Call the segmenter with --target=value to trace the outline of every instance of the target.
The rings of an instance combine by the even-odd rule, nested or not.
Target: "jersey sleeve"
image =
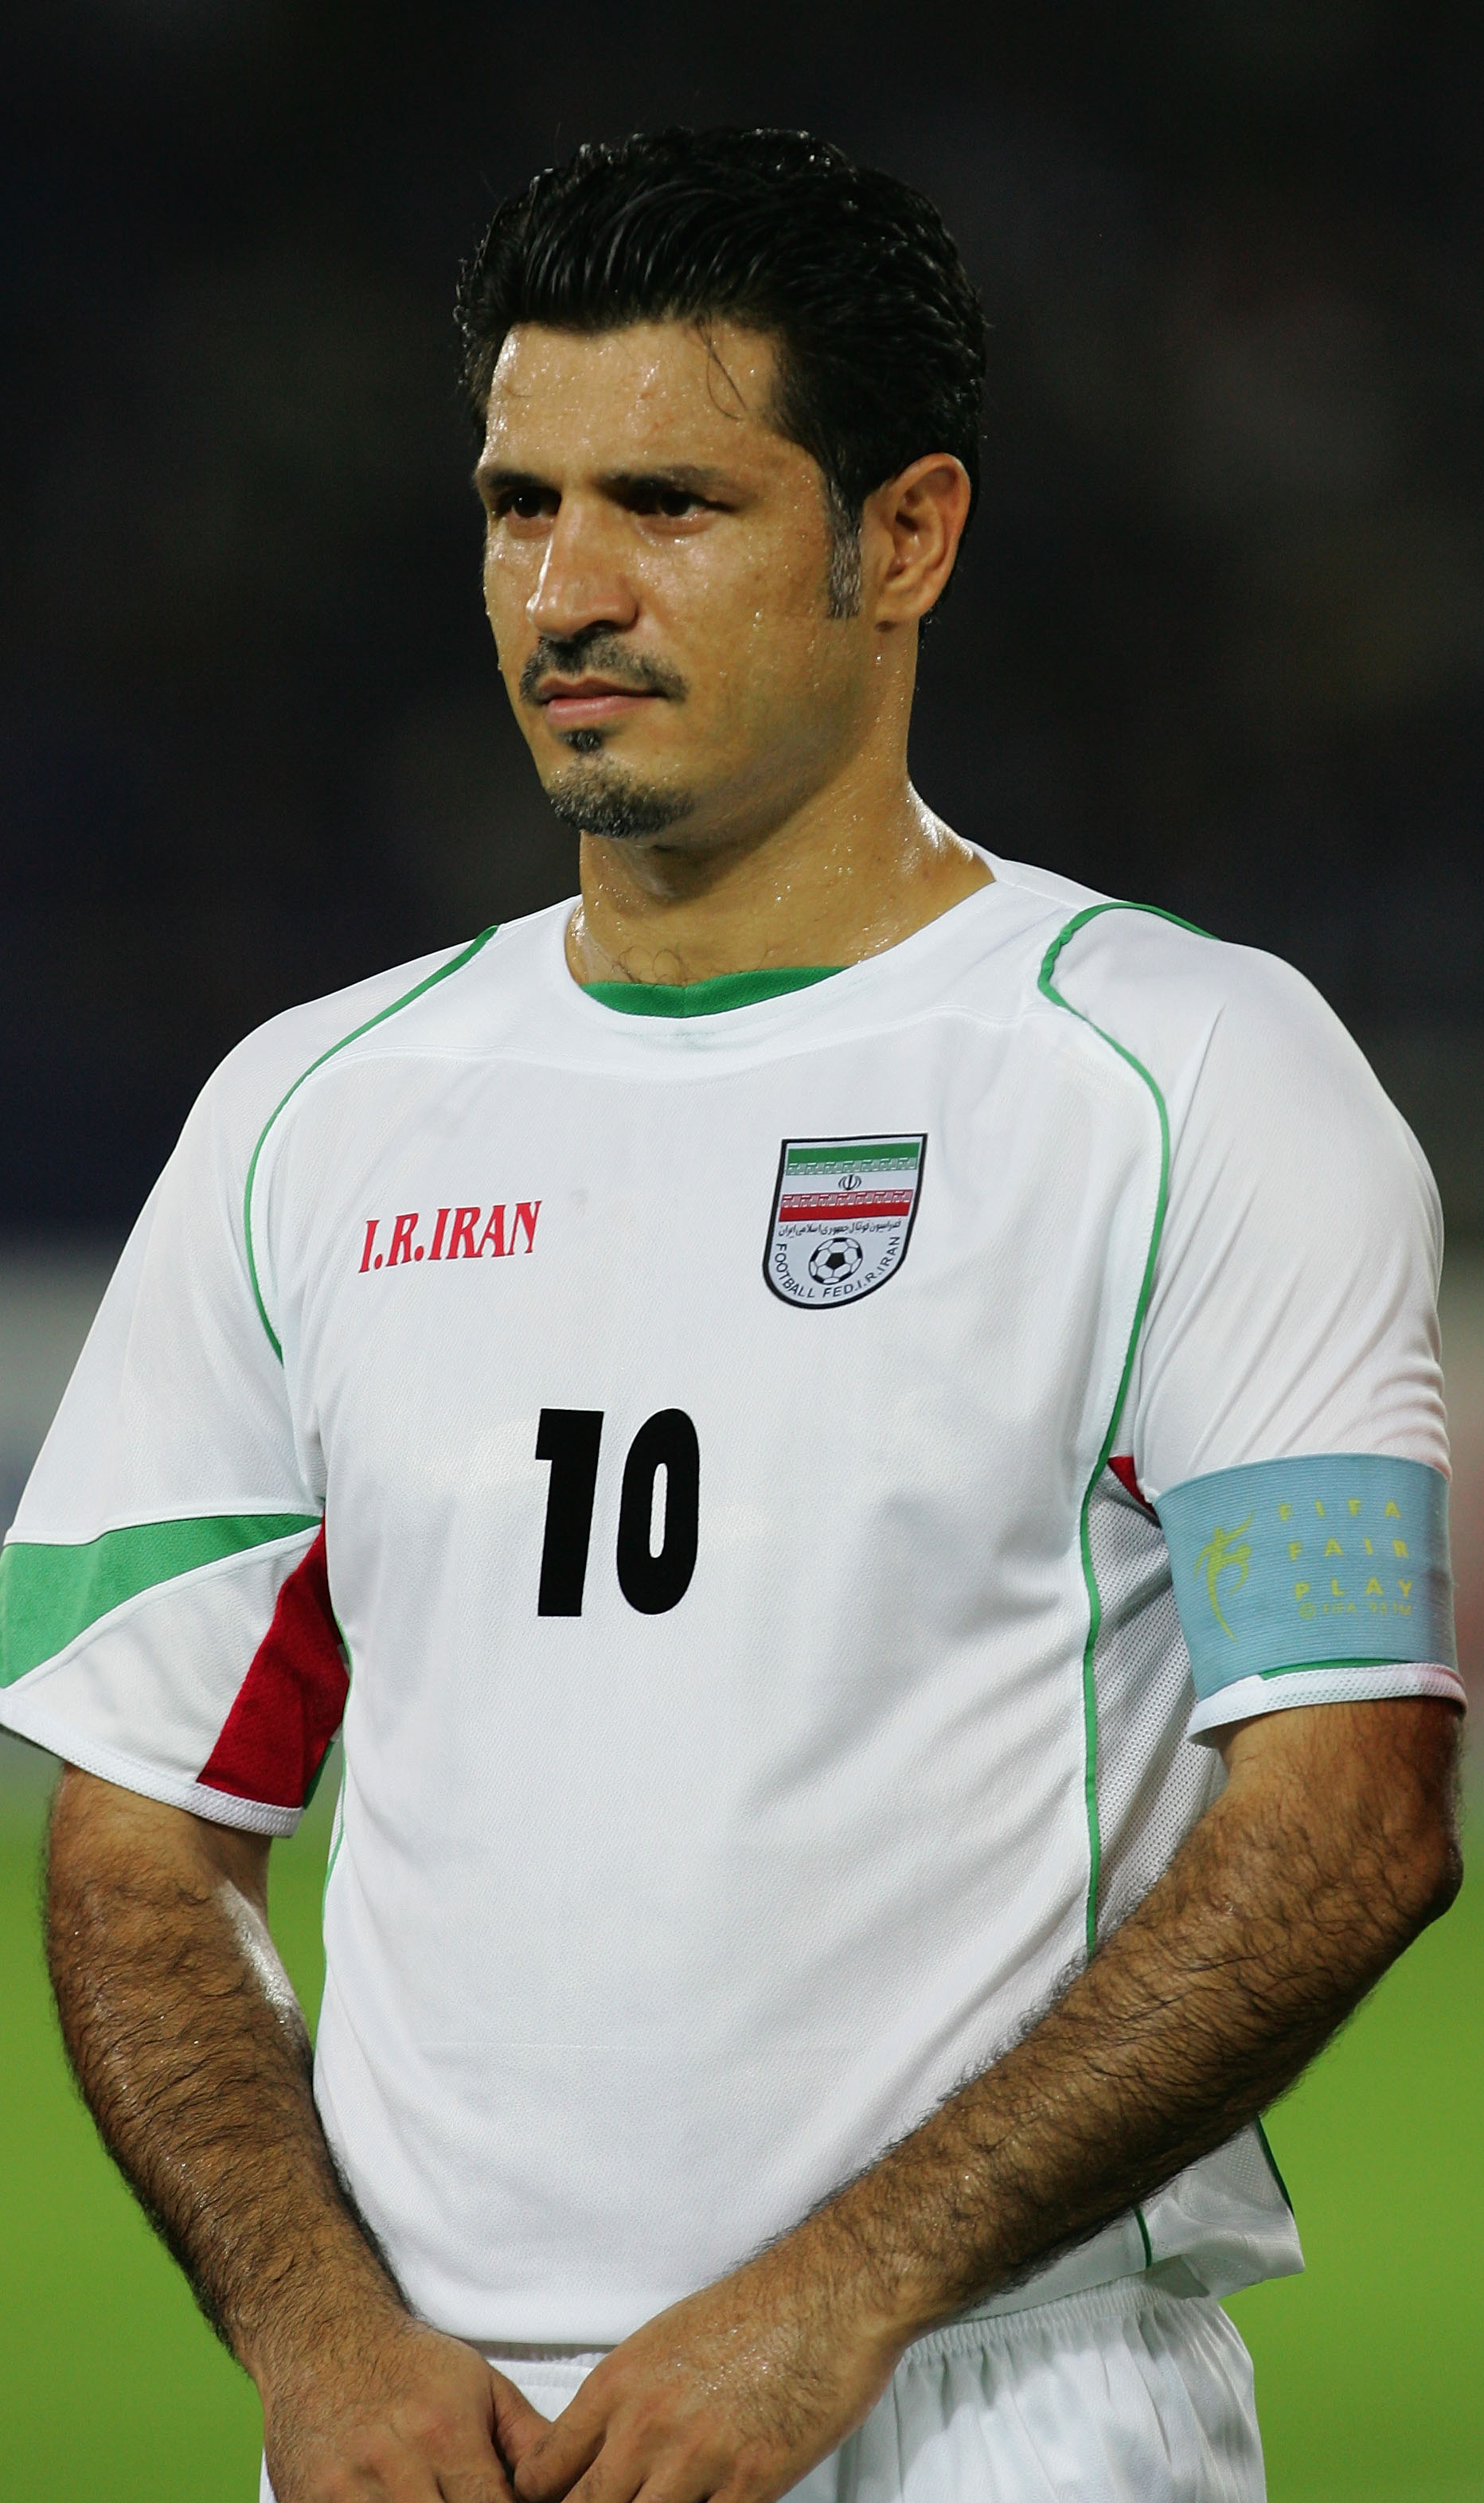
[[[1068,966],[1068,999],[1130,1057],[1156,1097],[1167,1145],[1162,1218],[1113,1465],[1156,1512],[1168,1545],[1174,1592],[1196,1686],[1191,1736],[1285,1705],[1424,1694],[1464,1701],[1454,1644],[1447,1537],[1448,1454],[1435,1318],[1442,1226],[1432,1180],[1416,1143],[1341,1024],[1296,972],[1256,951],[1225,946],[1147,914],[1110,912],[1087,967]]]
[[[282,1365],[259,1305],[242,1228],[247,1166],[278,1075],[271,1056],[245,1046],[210,1081],[125,1248],[0,1556],[0,1721],[20,1735],[113,1782],[225,1824],[273,1834],[292,1832],[341,1717],[348,1680],[329,1602],[317,1460],[296,1446]]]

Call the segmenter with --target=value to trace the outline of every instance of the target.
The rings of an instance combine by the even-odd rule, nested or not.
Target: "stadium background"
[[[117,1246],[209,1066],[274,1009],[569,891],[571,841],[545,813],[504,712],[483,624],[447,311],[455,267],[498,195],[582,137],[677,119],[807,123],[931,189],[960,238],[994,325],[984,498],[962,577],[928,639],[914,764],[925,795],[969,835],[1289,955],[1358,1031],[1434,1160],[1451,1225],[1445,1328],[1460,1461],[1454,1530],[1468,1671],[1484,1675],[1484,17],[1382,0],[1215,0],[1031,12],[765,4],[705,14],[670,0],[541,12],[454,0],[9,0],[0,96],[3,678],[0,708],[0,1521],[14,1500]],[[1271,2124],[1306,2233],[1311,2274],[1235,2306],[1258,2359],[1276,2503],[1456,2503],[1483,2495],[1484,1881],[1476,1881]],[[105,2166],[65,2085],[42,1986],[32,1905],[44,1766],[8,1743],[0,1775],[0,1939],[7,2041],[0,2089],[0,2494],[61,2503],[214,2503],[253,2493],[254,2404]],[[312,2004],[324,1800],[276,1878],[275,1918]]]

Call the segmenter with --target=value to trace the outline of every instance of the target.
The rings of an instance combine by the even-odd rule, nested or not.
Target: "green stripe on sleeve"
[[[254,1186],[259,1163],[268,1135],[295,1093],[325,1063],[463,968],[475,957],[494,935],[498,925],[492,924],[466,946],[404,993],[324,1050],[295,1079],[265,1122],[253,1150],[246,1177],[243,1205],[243,1228],[248,1270],[257,1310],[275,1355],[282,1362],[282,1346],[268,1317],[262,1294],[254,1243],[252,1214]]]
[[[1040,970],[1038,987],[1051,1004],[1078,1018],[1125,1063],[1148,1089],[1157,1119],[1161,1154],[1157,1192],[1144,1268],[1120,1380],[1106,1434],[1083,1499],[1080,1518],[1080,1545],[1089,1616],[1083,1663],[1086,1761],[1085,1791],[1089,1870],[1086,1914],[1086,1943],[1089,1958],[1096,1949],[1101,1869],[1101,1837],[1098,1800],[1098,1732],[1095,1662],[1102,1618],[1102,1603],[1091,1553],[1089,1519],[1091,1499],[1112,1453],[1131,1377],[1138,1344],[1153,1294],[1155,1276],[1169,1196],[1170,1148],[1168,1116],[1163,1095],[1152,1074],[1133,1053],[1073,1005],[1056,986],[1054,977],[1062,951],[1078,932],[1106,912],[1122,910],[1144,912],[1192,931],[1195,927],[1155,908],[1109,901],[1083,909],[1063,926],[1046,951]]]
[[[286,1514],[195,1518],[140,1525],[114,1530],[82,1544],[12,1541],[0,1553],[0,1687],[7,1687],[60,1653],[106,1615],[146,1591],[231,1556],[319,1528],[318,1515]]]

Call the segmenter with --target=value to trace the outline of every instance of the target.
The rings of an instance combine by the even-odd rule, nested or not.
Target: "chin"
[[[607,840],[633,840],[660,833],[690,815],[694,805],[691,793],[647,783],[638,775],[622,771],[600,753],[593,760],[563,767],[545,782],[545,795],[555,814],[583,833]],[[582,737],[600,738],[598,734],[576,732],[567,743],[574,748]]]

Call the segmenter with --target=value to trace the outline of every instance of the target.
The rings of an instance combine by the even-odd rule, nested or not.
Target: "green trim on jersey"
[[[345,1775],[342,1762],[340,1787],[336,1797],[329,1846],[322,1888],[321,1915],[323,1920],[331,1877],[344,1839],[345,1826]],[[331,1751],[327,1749],[327,1758]]]
[[[106,1532],[84,1544],[12,1541],[0,1553],[0,1687],[7,1687],[63,1651],[99,1620],[145,1592],[224,1559],[320,1528],[319,1515],[285,1514],[195,1518],[140,1525]]]
[[[340,1786],[337,1793],[330,1838],[322,1889],[321,1915],[323,1924],[330,1878],[344,1839],[345,1824],[346,1771],[344,1758],[342,1712]],[[354,1687],[356,1674],[352,1652],[338,1615],[331,1606],[336,1634],[343,1654],[349,1689]],[[315,1777],[315,1788],[333,1749],[332,1741]]]
[[[1159,1085],[1136,1056],[1058,993],[1052,978],[1062,950],[1081,929],[1107,912],[1122,910],[1149,913],[1203,937],[1208,935],[1158,908],[1112,901],[1086,908],[1065,924],[1045,952],[1037,985],[1049,1002],[1075,1016],[1109,1045],[1149,1089],[1156,1110],[1160,1138],[1160,1177],[1150,1243],[1122,1369],[1107,1431],[1082,1502],[1079,1526],[1083,1575],[1088,1602],[1088,1629],[1084,1651],[1083,1681],[1086,1754],[1085,1798],[1089,1852],[1086,1929],[1087,1954],[1095,1951],[1101,1848],[1097,1795],[1098,1740],[1094,1662],[1101,1622],[1101,1599],[1091,1558],[1088,1522],[1091,1498],[1111,1457],[1153,1288],[1168,1199],[1170,1147],[1167,1112]]]
[[[845,969],[836,965],[736,972],[686,983],[597,982],[580,986],[603,1007],[637,1015],[678,1017],[708,1015],[764,1002],[820,982]]]
[[[1152,2244],[1144,2212],[1142,2206],[1136,2204],[1132,2212],[1136,2222],[1144,2254],[1144,2268],[1147,2272],[1155,2264]]]
[[[498,925],[491,925],[457,955],[318,1055],[293,1082],[263,1125],[252,1153],[244,1189],[243,1216],[246,1255],[251,1285],[259,1315],[275,1355],[282,1362],[282,1346],[268,1318],[261,1293],[252,1237],[252,1192],[260,1154],[269,1133],[298,1088],[329,1059],[468,963],[494,935]]]
[[[1360,1658],[1325,1659],[1294,1662],[1250,1673],[1260,1679],[1267,1680],[1294,1674],[1321,1673],[1335,1669],[1364,1669],[1409,1665],[1414,1663],[1397,1660],[1385,1650]],[[1437,1665],[1446,1666],[1452,1664],[1438,1661]],[[1431,1662],[1414,1664],[1432,1665]]]

